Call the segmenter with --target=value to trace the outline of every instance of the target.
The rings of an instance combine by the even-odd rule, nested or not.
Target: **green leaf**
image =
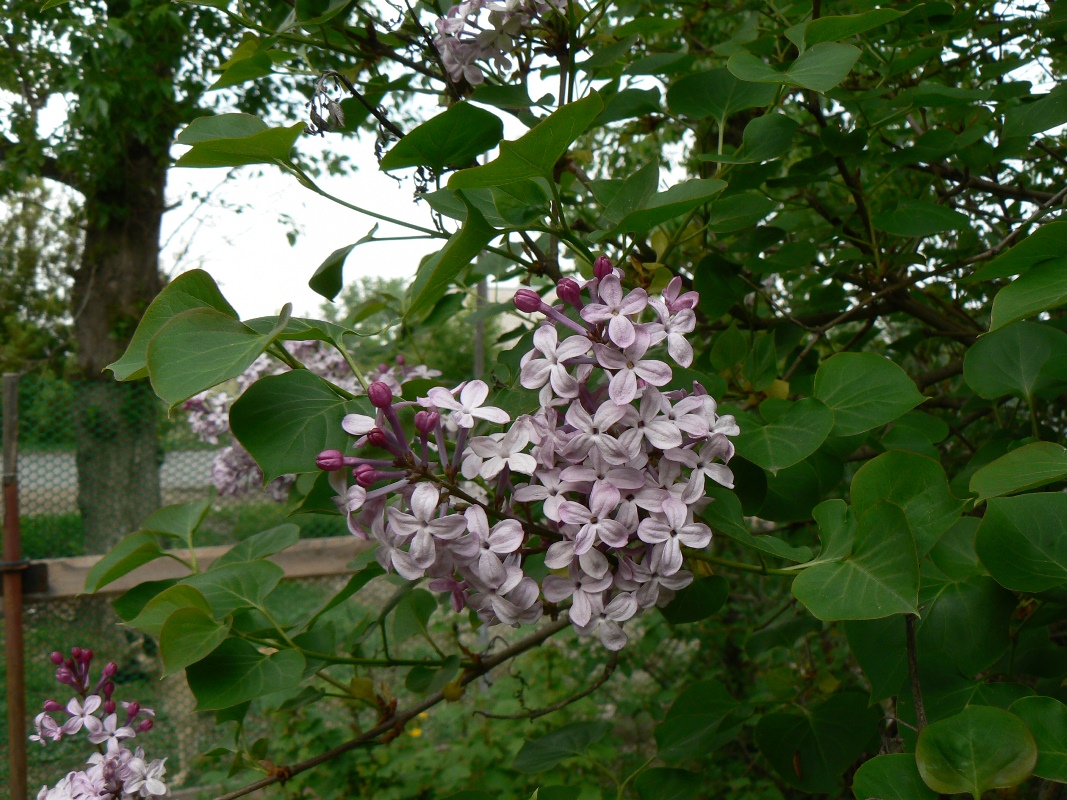
[[[175,611],[185,608],[194,608],[210,613],[212,607],[198,590],[191,586],[178,584],[164,590],[147,603],[136,617],[129,622],[130,626],[151,636],[158,638],[166,621]]]
[[[144,610],[148,603],[178,582],[177,578],[154,581],[146,581],[138,584],[111,601],[111,606],[122,620],[129,622],[134,619]]]
[[[792,650],[799,639],[806,638],[808,634],[821,631],[823,627],[821,623],[805,613],[804,615],[785,619],[750,633],[745,643],[745,652],[750,658],[755,659],[772,650],[779,647]]]
[[[1001,587],[991,578],[979,574],[962,580],[939,578],[934,570],[924,571],[920,603],[923,608],[923,618],[917,628],[917,648],[928,657],[939,652],[965,676],[972,677],[994,664],[1010,648],[1009,626],[1017,605],[1015,596]]]
[[[300,627],[310,630],[323,615],[342,604],[357,593],[373,579],[386,573],[377,562],[373,562],[352,576],[343,588],[327,601]]]
[[[437,601],[431,593],[423,589],[416,589],[404,595],[397,605],[393,619],[392,636],[396,642],[403,642],[417,635],[428,636],[428,625],[431,617],[437,608]]]
[[[216,618],[222,618],[240,608],[261,607],[265,598],[273,590],[284,575],[284,570],[275,563],[263,560],[228,564],[184,579],[183,583],[199,590],[214,611]]]
[[[588,748],[603,738],[612,728],[611,723],[600,721],[594,722],[579,722],[565,726],[537,739],[526,740],[512,764],[512,768],[522,773],[536,773],[550,769],[566,758],[584,755]]]
[[[241,374],[263,353],[287,324],[290,306],[286,305],[274,329],[266,334],[259,333],[230,316],[210,308],[201,308],[184,311],[167,322],[152,339],[147,348],[147,363],[153,389],[172,409],[192,396]]]
[[[802,40],[805,45],[809,46],[824,42],[834,42],[882,26],[903,16],[905,12],[887,8],[878,8],[859,14],[835,16],[825,16],[811,21],[804,26]]]
[[[642,234],[663,223],[683,215],[708,202],[726,187],[726,182],[716,179],[692,179],[676,184],[665,191],[652,195],[641,208],[627,214],[623,220],[610,231],[591,237],[599,240],[622,233]]]
[[[932,563],[945,574],[956,579],[965,579],[971,576],[985,574],[975,549],[976,534],[980,519],[968,516],[960,519],[943,534],[929,554]]]
[[[993,497],[997,497],[1035,488],[1067,478],[1067,448],[1051,442],[1033,442],[1012,451],[981,468],[972,475],[969,486],[972,493],[978,496],[976,504]]]
[[[164,666],[163,677],[175,673],[201,660],[217,648],[228,636],[232,620],[217,621],[207,612],[197,607],[179,608],[166,620],[161,629],[159,647]]]
[[[719,200],[714,203],[708,216],[708,229],[717,233],[726,233],[753,227],[756,223],[769,215],[776,207],[776,202],[758,192],[741,192]]]
[[[153,535],[141,531],[137,531],[126,536],[120,541],[88,571],[83,592],[92,593],[141,566],[165,555]]]
[[[289,127],[271,128],[246,136],[229,136],[201,140],[175,162],[175,166],[198,168],[231,167],[265,163],[274,164],[291,169],[293,165],[290,155],[295,142],[304,131],[305,123],[298,123]],[[182,143],[180,136],[178,142]]]
[[[822,502],[812,510],[812,516],[819,526],[819,535],[821,546],[817,562],[834,561],[846,558],[851,551],[855,541],[856,527],[856,513],[841,499],[831,499]]]
[[[657,161],[653,161],[638,169],[622,183],[607,204],[598,222],[599,226],[610,229],[616,226],[629,214],[644,206],[647,201],[656,193],[659,179],[659,165]]]
[[[854,692],[843,692],[834,695],[815,708],[798,708],[795,713],[772,713],[761,718],[756,728],[756,743],[782,780],[794,787],[813,793],[830,793],[839,786],[843,775],[860,754],[876,739],[882,712],[878,707],[869,707],[865,695]]]
[[[1061,257],[1039,263],[997,293],[993,300],[990,330],[994,331],[1017,320],[1064,305],[1067,301],[1067,258]]]
[[[850,554],[843,560],[819,563],[803,570],[793,582],[792,593],[816,617],[825,621],[852,619],[874,619],[902,613],[916,613],[919,584],[919,572],[913,535],[904,512],[892,502],[883,501],[859,515],[854,543]]]
[[[811,557],[811,549],[805,546],[795,547],[770,534],[752,535],[745,522],[740,501],[734,493],[722,487],[712,484],[706,484],[705,494],[714,501],[701,512],[701,518],[711,526],[716,534],[722,534],[748,547],[773,556],[797,562],[807,562]]]
[[[213,561],[208,568],[209,572],[228,565],[248,561],[259,561],[284,550],[296,544],[300,537],[300,527],[291,523],[285,523],[247,538],[232,547],[225,553]]]
[[[153,512],[140,526],[143,531],[160,534],[181,540],[189,547],[193,547],[193,534],[199,527],[210,510],[216,494],[213,488],[209,495],[202,499],[166,506]]]
[[[640,800],[688,800],[699,795],[704,783],[702,776],[689,770],[655,767],[639,773],[635,781],[635,786]]]
[[[805,398],[792,404],[785,413],[770,424],[737,437],[734,441],[740,455],[773,473],[798,463],[816,451],[826,439],[834,425],[834,415],[824,403],[814,398]]]
[[[282,650],[266,656],[246,641],[231,638],[225,641],[204,659],[190,666],[186,672],[189,686],[197,700],[196,711],[206,711],[228,708],[261,696],[284,690],[293,690],[300,684],[305,664],[303,656],[295,650]]]
[[[176,143],[191,146],[205,142],[221,139],[236,139],[249,137],[270,129],[262,119],[250,114],[238,113],[223,114],[196,118],[176,136]],[[184,273],[177,280],[189,273]]]
[[[197,308],[213,308],[235,319],[239,316],[223,296],[213,278],[203,270],[195,269],[180,275],[168,284],[151,303],[138,324],[135,333],[122,357],[105,368],[113,372],[116,379],[121,381],[138,379],[148,376],[146,360],[147,348],[152,338],[168,321],[181,312]]]
[[[849,620],[844,625],[849,647],[871,685],[870,701],[874,703],[897,694],[908,675],[905,620],[900,615],[876,620]]]
[[[1067,494],[1054,492],[1027,494],[1015,497],[990,499],[976,535],[976,550],[982,562],[997,582],[1013,591],[1040,592],[1067,583]]]
[[[1067,220],[1057,220],[1046,224],[966,279],[970,282],[986,281],[998,278],[1005,278],[1020,274],[1043,262],[1053,259],[1060,259],[1067,250]]]
[[[552,181],[552,171],[557,161],[566,153],[570,146],[589,126],[604,109],[603,100],[594,92],[584,99],[568,104],[557,110],[516,141],[500,141],[500,155],[488,164],[454,173],[449,179],[448,188],[454,190],[493,187],[531,178],[542,177]]]
[[[733,155],[702,154],[699,159],[714,162],[732,164],[745,164],[760,163],[777,159],[785,155],[790,151],[794,134],[799,124],[783,114],[771,113],[756,118],[750,121],[744,129],[742,145]]]
[[[603,125],[616,121],[658,113],[662,112],[661,103],[661,92],[657,87],[646,89],[625,89],[612,96],[607,102],[604,110],[595,120],[596,125]]]
[[[340,426],[347,413],[372,413],[366,400],[350,401],[338,396],[326,381],[308,370],[294,370],[279,375],[264,377],[254,383],[230,408],[230,424],[235,437],[247,449],[263,472],[265,481],[270,481],[283,474],[314,472],[316,455],[324,449],[346,450],[352,439]]]
[[[872,223],[876,229],[895,235],[911,237],[923,237],[954,230],[966,230],[969,225],[969,218],[963,213],[929,202],[908,200],[900,203],[894,210],[872,215]]]
[[[822,93],[827,92],[845,79],[862,52],[852,45],[830,42],[821,42],[804,51],[784,72],[779,72],[757,56],[747,52],[736,53],[729,59],[727,66],[730,72],[741,80],[759,83],[781,84],[801,87]]]
[[[680,693],[672,704],[663,722],[656,727],[655,733],[658,749],[657,756],[670,764],[704,756],[708,753],[733,739],[741,721],[752,713],[752,709],[741,705],[730,694],[723,684],[716,680],[707,680],[689,686]]]
[[[1049,383],[1051,378],[1047,371],[1054,359],[1067,351],[1067,333],[1046,325],[1030,322],[1019,322],[982,336],[965,354],[963,375],[966,382],[980,397],[994,399],[1010,394],[1026,398]]]
[[[261,52],[234,62],[224,70],[220,76],[207,90],[212,91],[237,85],[272,74],[274,65],[270,55],[266,52]]]
[[[871,798],[893,798],[893,800],[937,800],[938,794],[925,785],[918,770],[915,756],[910,753],[894,753],[877,756],[865,762],[854,775],[852,790],[857,800],[867,800]]]
[[[852,480],[851,497],[857,515],[862,515],[883,500],[889,500],[902,508],[914,533],[916,546],[920,557],[928,553],[940,537],[960,516],[964,503],[952,495],[943,469],[939,463],[925,456],[902,450],[894,450],[883,454],[872,460],[858,470]]]
[[[460,196],[467,209],[466,219],[460,231],[453,235],[442,249],[421,264],[408,293],[410,300],[405,318],[416,317],[428,311],[437,303],[460,272],[468,266],[498,232],[487,222],[484,216],[471,202],[467,195],[461,192]]]
[[[631,35],[600,48],[589,57],[575,66],[588,73],[610,66],[623,57],[630,54],[634,45],[638,39],[638,35]]]
[[[380,226],[376,223],[366,235],[354,243],[333,251],[318,267],[308,283],[309,287],[318,294],[329,300],[334,300],[343,287],[343,267],[352,250],[362,244],[374,241],[374,236]]]
[[[832,432],[833,436],[848,436],[864,432],[897,419],[923,401],[923,397],[911,379],[900,367],[882,356],[872,353],[839,353],[821,363],[815,377],[814,396],[826,404],[833,412],[835,421]]]
[[[729,594],[729,585],[723,577],[718,575],[696,580],[687,587],[678,591],[674,599],[660,610],[666,620],[673,625],[682,624],[703,620],[716,614],[725,603]]]
[[[1067,783],[1067,706],[1054,698],[1042,696],[1023,697],[1013,703],[1009,710],[1020,718],[1024,722],[1034,738],[1038,749],[1038,759],[1033,771],[1036,776],[1059,783]]]
[[[931,724],[920,732],[916,749],[918,769],[927,786],[937,792],[949,794],[970,793],[975,800],[979,800],[986,790],[1017,786],[1029,777],[1037,762],[1038,750],[1033,737],[1020,718],[1002,709],[977,705],[968,707],[960,714]]]
[[[502,86],[483,84],[476,88],[470,98],[470,101],[507,109],[526,109],[535,104],[530,97],[526,86]]]
[[[739,111],[767,106],[774,101],[776,91],[773,87],[748,83],[737,79],[726,67],[685,76],[671,85],[667,93],[667,103],[674,114],[695,119],[714,118],[719,126],[723,126],[728,118]]]
[[[429,167],[439,174],[448,167],[465,167],[478,155],[496,146],[503,136],[503,122],[495,114],[465,102],[461,102],[410,131],[392,147],[380,162],[380,169],[387,171],[419,166]]]
[[[1004,137],[1024,136],[1028,137],[1067,123],[1067,89],[1061,84],[1046,94],[1039,96],[1033,101],[1006,111],[1003,132]]]

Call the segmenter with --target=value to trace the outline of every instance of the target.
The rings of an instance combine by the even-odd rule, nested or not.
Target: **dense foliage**
[[[578,663],[615,667],[596,642],[566,633],[567,603],[548,605],[547,567],[536,560],[578,523],[510,495],[508,472],[464,475],[477,485],[449,493],[437,519],[438,490],[456,477],[442,455],[440,474],[406,450],[413,434],[411,400],[429,399],[462,429],[512,419],[560,399],[591,414],[608,395],[617,408],[660,385],[670,404],[685,402],[696,382],[734,418],[732,478],[708,483],[687,512],[673,494],[647,518],[691,534],[683,565],[697,577],[673,602],[628,625],[618,671],[637,676],[654,648],[680,647],[677,662],[661,673],[665,697],[638,692],[655,730],[631,747],[623,726],[595,717],[531,738],[518,750],[514,770],[543,776],[541,797],[576,797],[599,782],[621,797],[854,795],[927,798],[1012,788],[1049,798],[1067,778],[1066,222],[1056,219],[1063,191],[1067,96],[1055,81],[1062,74],[1067,16],[1018,3],[483,2],[416,4],[370,26],[347,0],[296,2],[282,24],[215,0],[251,32],[224,67],[223,81],[264,79],[277,69],[307,74],[311,118],[281,128],[242,114],[195,119],[179,136],[179,167],[277,166],[318,191],[291,151],[303,132],[328,134],[374,119],[383,170],[413,173],[433,221],[408,227],[443,247],[420,265],[397,322],[407,330],[439,323],[483,277],[524,282],[516,306],[553,314],[593,343],[593,357],[568,351],[558,369],[589,384],[580,391],[555,371],[551,393],[537,397],[531,346],[553,359],[526,322],[487,380],[491,397],[413,384],[396,409],[377,398],[380,456],[392,468],[373,468],[350,453],[372,408],[300,367],[278,344],[287,340],[322,340],[362,369],[358,334],[343,323],[289,317],[240,321],[207,274],[187,273],[166,288],[147,311],[126,354],[111,367],[119,380],[146,378],[172,407],[240,373],[266,351],[294,369],[257,383],[231,409],[231,428],[269,479],[291,471],[305,509],[331,509],[328,468],[358,464],[343,504],[355,533],[395,538],[383,565],[417,578],[438,553],[425,531],[447,541],[464,526],[451,502],[483,507],[523,528],[495,590],[523,586],[469,622],[446,609],[447,601],[396,577],[396,594],[367,615],[349,614],[378,568],[368,556],[346,587],[313,615],[296,618],[275,597],[280,571],[265,559],[299,537],[282,525],[173,586],[145,585],[117,603],[131,624],[160,638],[167,671],[185,669],[201,709],[241,719],[261,697],[286,711],[336,702],[350,709],[348,743],[320,736],[340,764],[366,743],[386,744],[442,700],[465,703],[463,687],[554,634]],[[94,571],[91,590],[163,553],[159,537],[192,544],[210,501],[160,510]],[[234,768],[263,769],[262,786],[302,775],[322,761],[238,735]],[[611,587],[587,588],[601,622],[626,623],[626,554],[607,539],[590,550],[611,557]],[[509,583],[513,567],[541,585],[551,618],[532,633],[486,635],[478,623],[533,622],[530,584]],[[641,446],[666,492],[705,467],[670,459],[666,445]],[[633,315],[640,336],[664,338],[675,364],[640,375],[643,352],[619,316]],[[445,108],[413,128],[392,111],[416,92],[441,96]],[[311,286],[331,298],[356,244],[340,249],[311,276]],[[561,422],[562,451],[578,458],[577,433],[621,437],[622,417],[609,415],[604,431]],[[376,532],[354,487],[400,498],[377,518],[400,523]],[[662,541],[639,537],[651,546],[640,565],[664,577],[679,574]],[[691,324],[673,331],[682,290],[699,292]],[[319,796],[342,795],[373,771],[314,786]],[[597,255],[620,267],[621,285],[607,290]],[[626,304],[661,293],[668,316]],[[500,115],[510,115],[529,130],[505,142]],[[424,453],[437,420],[413,418]],[[588,487],[563,490],[577,506]]]

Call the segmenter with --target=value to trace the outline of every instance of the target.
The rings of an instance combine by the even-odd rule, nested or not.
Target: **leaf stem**
[[[732,569],[766,575],[794,576],[796,572],[786,569],[770,568],[763,565],[752,564],[725,559],[699,551],[683,548],[683,552],[688,557],[700,561]]]

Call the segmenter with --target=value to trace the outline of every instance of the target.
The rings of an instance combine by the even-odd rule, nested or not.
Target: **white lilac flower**
[[[712,536],[710,528],[702,523],[692,522],[689,518],[689,510],[685,503],[672,497],[663,502],[662,513],[642,520],[638,529],[638,535],[641,540],[654,545],[650,566],[651,570],[666,575],[672,575],[679,571],[682,565],[681,545],[696,549],[702,549],[710,543]]]
[[[371,523],[371,534],[379,544],[376,554],[376,558],[380,565],[388,572],[396,571],[400,576],[408,580],[420,580],[425,574],[425,567],[421,567],[416,564],[413,556],[402,548],[408,538],[396,534],[387,528],[383,518],[379,517]]]
[[[627,463],[631,459],[625,448],[616,437],[607,432],[626,415],[625,409],[613,403],[603,403],[592,417],[579,402],[573,402],[565,415],[566,422],[577,431],[563,450],[563,455],[573,462],[582,462],[592,448],[596,448],[604,459],[610,463],[620,465]]]
[[[542,405],[547,406],[552,398],[552,393],[561,398],[571,399],[577,397],[579,384],[577,379],[567,371],[564,361],[586,355],[590,349],[590,341],[585,337],[576,335],[559,342],[555,327],[543,324],[535,333],[533,338],[535,349],[544,357],[537,357],[531,352],[531,357],[522,364],[519,383],[525,388],[542,390],[539,396]]]
[[[516,500],[524,503],[544,501],[543,509],[545,516],[554,521],[559,522],[559,507],[566,499],[566,493],[575,491],[579,488],[578,484],[563,480],[558,469],[539,469],[533,474],[540,483],[531,483],[516,488],[513,495]]]
[[[79,698],[75,697],[70,700],[66,707],[66,711],[71,717],[63,724],[62,729],[63,734],[70,735],[77,733],[84,726],[89,733],[93,733],[99,730],[102,723],[94,714],[102,705],[102,698],[96,694],[85,697],[84,705]]]
[[[561,472],[561,478],[569,483],[582,485],[587,493],[596,493],[604,485],[611,486],[620,491],[639,489],[644,486],[646,478],[645,473],[638,469],[613,465],[607,462],[596,449],[591,449],[584,463],[568,467]]]
[[[42,712],[36,716],[34,721],[35,733],[29,737],[30,741],[38,742],[43,746],[48,740],[59,741],[63,735],[62,727],[49,714]]]
[[[522,452],[530,443],[528,426],[516,423],[501,437],[473,437],[468,445],[475,455],[484,460],[480,465],[477,473],[487,480],[496,477],[506,466],[513,472],[531,475],[536,471],[537,463],[533,456]],[[472,478],[465,459],[463,473],[465,477]]]
[[[672,379],[672,371],[664,361],[644,358],[651,344],[651,335],[646,329],[638,328],[632,344],[624,348],[621,353],[616,349],[600,344],[594,345],[594,353],[599,364],[605,369],[616,371],[609,382],[609,396],[616,405],[629,405],[637,396],[639,378],[654,386],[663,386]]]
[[[732,454],[732,445],[723,437],[716,436],[709,440],[698,450],[672,450],[669,455],[672,460],[683,463],[691,469],[690,478],[683,499],[689,504],[704,496],[705,478],[709,478],[724,487],[732,489],[734,485],[734,475],[729,467],[721,463],[715,463],[716,459],[727,460]]]
[[[613,547],[625,547],[629,538],[629,533],[624,525],[610,517],[620,502],[620,491],[609,484],[602,484],[589,493],[589,507],[573,501],[566,501],[560,507],[560,515],[563,522],[581,526],[575,538],[574,552],[579,555],[587,551],[599,541]]]
[[[490,529],[485,511],[477,506],[471,506],[465,513],[468,527],[477,544],[477,560],[473,568],[480,579],[488,585],[499,585],[505,580],[505,568],[500,556],[516,552],[523,542],[523,530],[518,520],[508,519],[499,522]]]
[[[598,600],[598,606],[594,606],[589,624],[577,626],[577,630],[580,635],[590,635],[594,632],[598,632],[601,640],[605,647],[613,651],[621,650],[629,640],[619,623],[629,619],[638,611],[638,603],[631,593],[621,593],[611,600],[605,608]]]
[[[410,500],[411,514],[405,513],[394,507],[387,508],[389,530],[395,535],[404,537],[413,536],[409,551],[416,566],[424,570],[433,563],[435,556],[434,538],[445,540],[454,539],[461,535],[466,528],[466,520],[458,514],[448,515],[440,518],[436,517],[439,501],[439,491],[433,486],[427,483],[420,483],[415,488]]]
[[[543,582],[543,591],[545,599],[551,602],[558,603],[569,597],[574,598],[569,613],[570,619],[578,626],[588,624],[592,615],[595,601],[612,585],[613,577],[608,573],[596,578],[571,566],[568,577],[553,575],[546,576]]]
[[[602,302],[586,305],[580,312],[583,319],[591,323],[607,323],[607,332],[610,339],[617,347],[625,348],[634,344],[636,335],[635,326],[629,315],[638,315],[648,306],[648,296],[644,289],[636,288],[624,296],[619,278],[613,274],[609,274],[599,281],[598,293]]]
[[[461,386],[458,401],[449,390],[437,386],[429,390],[428,399],[432,405],[440,409],[446,409],[452,412],[451,417],[454,423],[461,428],[473,428],[476,418],[499,424],[504,424],[510,421],[510,416],[499,408],[482,405],[488,397],[488,386],[482,380],[473,380]]]
[[[623,422],[628,428],[619,436],[619,440],[635,459],[642,451],[645,440],[651,447],[663,450],[680,447],[682,443],[682,430],[673,420],[663,413],[671,406],[658,390],[651,386],[645,388],[637,411],[629,405],[627,415]]]
[[[136,731],[131,727],[124,725],[119,725],[117,715],[113,713],[103,719],[101,727],[89,732],[89,741],[95,744],[118,742],[136,736]]]

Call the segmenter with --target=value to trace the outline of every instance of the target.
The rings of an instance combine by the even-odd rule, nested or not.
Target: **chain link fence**
[[[211,489],[214,460],[225,444],[206,445],[191,431],[184,409],[171,413],[143,387],[82,385],[44,374],[29,374],[20,378],[18,463],[22,554],[29,561],[101,554],[132,529],[158,506],[204,497]],[[27,729],[32,731],[32,719],[47,697],[65,702],[48,653],[83,645],[118,663],[116,698],[135,699],[158,712],[150,749],[169,755],[168,772],[173,787],[195,785],[195,756],[220,743],[225,731],[215,727],[213,714],[197,715],[194,699],[180,674],[159,680],[162,671],[155,640],[123,625],[106,597],[47,598],[27,596],[24,609]],[[231,544],[287,520],[285,505],[254,489],[238,497],[219,497],[202,528],[197,545]],[[29,754],[30,798],[43,783],[52,783],[86,756],[84,747],[51,743],[44,747],[31,743]],[[347,578],[342,576],[289,581],[291,602],[310,610]],[[303,538],[348,535],[341,517],[302,516],[293,520],[301,525]],[[137,444],[130,441],[150,431],[153,456],[146,467],[143,456],[121,463]],[[0,785],[6,785],[9,764],[7,738],[0,741]],[[6,718],[6,664],[0,663],[0,704]],[[121,446],[101,463],[100,454]],[[264,728],[265,722],[252,719],[248,724]],[[85,473],[107,469],[107,475]]]

